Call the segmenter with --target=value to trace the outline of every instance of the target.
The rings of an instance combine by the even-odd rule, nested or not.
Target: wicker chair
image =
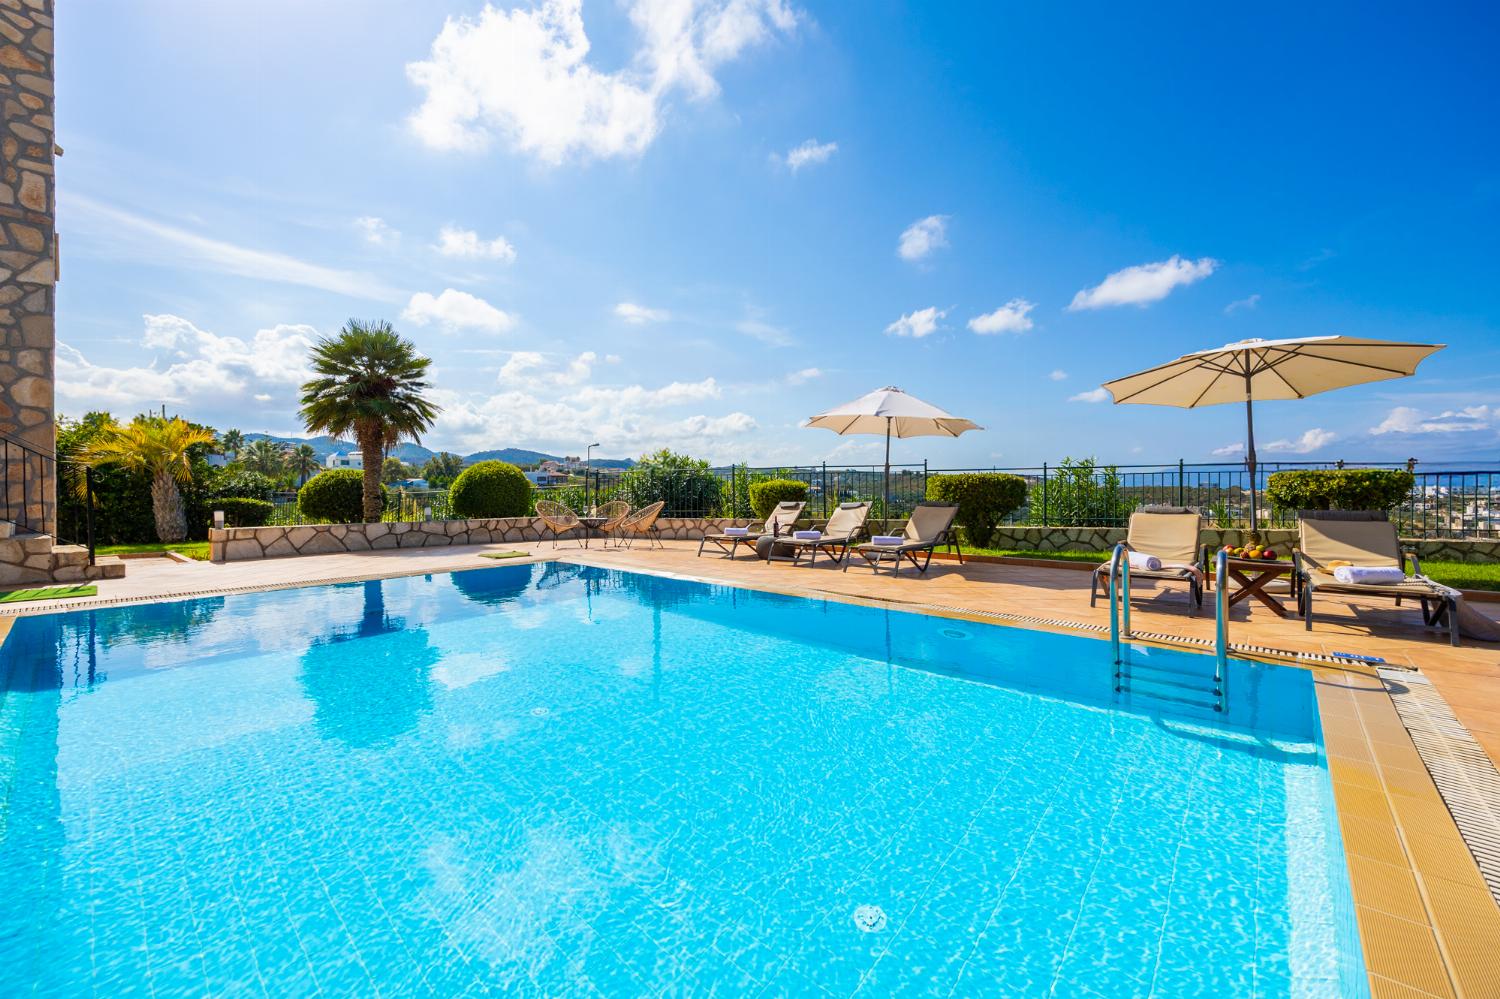
[[[560,536],[579,529],[580,523],[577,514],[564,504],[547,500],[538,500],[535,505],[536,514],[552,533],[552,538],[555,548]]]
[[[630,507],[627,501],[619,500],[614,500],[597,507],[594,512],[596,517],[604,517],[604,522],[599,529],[604,534],[606,546],[610,538],[615,537],[620,526],[630,512]]]
[[[657,521],[665,505],[664,501],[657,501],[630,514],[619,523],[618,530],[621,541],[628,547],[633,539],[643,537],[648,538],[648,546],[664,547],[659,536],[660,532]]]

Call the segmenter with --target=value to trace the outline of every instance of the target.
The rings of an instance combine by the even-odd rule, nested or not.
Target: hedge
[[[1285,510],[1371,510],[1388,511],[1401,504],[1411,492],[1415,481],[1413,473],[1402,470],[1369,469],[1334,469],[1282,471],[1273,473],[1268,478],[1265,496],[1275,507]]]
[[[209,479],[207,484],[211,498],[240,497],[258,499],[267,499],[274,492],[276,485],[269,477],[261,473],[241,468],[220,471]]]
[[[1009,514],[1025,503],[1027,488],[1025,480],[1013,474],[980,472],[931,476],[927,485],[926,496],[929,500],[959,504],[956,523],[963,531],[970,544],[977,547],[987,547],[999,523]]]
[[[496,460],[488,460],[476,463],[463,470],[454,481],[449,492],[450,507],[454,516],[461,518],[525,517],[530,509],[532,484],[514,464]]]
[[[307,481],[298,492],[298,505],[303,516],[312,520],[333,523],[358,523],[363,521],[363,471],[354,469],[333,469],[321,472]],[[381,486],[382,510],[389,501],[389,492]]]
[[[755,517],[762,522],[768,519],[779,503],[787,501],[806,502],[808,486],[805,482],[787,479],[769,479],[750,484],[748,491],[750,504]]]
[[[268,500],[246,497],[228,496],[213,499],[210,504],[213,510],[224,512],[226,526],[235,527],[256,527],[263,526],[270,520],[275,508],[274,503]]]

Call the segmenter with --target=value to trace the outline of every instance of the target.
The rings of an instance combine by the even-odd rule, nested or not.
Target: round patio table
[[[587,548],[591,535],[595,534],[608,521],[608,517],[593,515],[579,516],[579,522],[583,529],[582,534],[583,546]]]
[[[1290,576],[1294,563],[1285,559],[1268,560],[1230,557],[1227,561],[1227,575],[1238,587],[1229,594],[1228,602],[1231,606],[1253,597],[1281,617],[1285,617],[1287,612],[1280,599],[1266,590],[1268,584],[1282,576]],[[1225,585],[1223,581],[1217,581],[1215,585]]]

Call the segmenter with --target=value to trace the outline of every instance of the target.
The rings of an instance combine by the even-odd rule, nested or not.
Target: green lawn
[[[175,543],[150,543],[102,546],[97,547],[97,555],[113,555],[171,551],[198,560],[209,560],[209,541],[203,541],[187,541]]]
[[[1422,567],[1425,574],[1437,582],[1462,589],[1500,591],[1500,563],[1471,563],[1440,561],[1424,561]],[[1108,560],[1109,552],[1050,552],[1002,549],[965,549],[966,554],[1007,556],[1089,563],[1102,563]]]

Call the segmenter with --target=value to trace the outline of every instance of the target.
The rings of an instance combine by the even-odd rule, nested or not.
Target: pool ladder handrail
[[[1217,710],[1222,713],[1227,711],[1228,610],[1228,551],[1221,549],[1215,555],[1215,612],[1216,616],[1215,639],[1215,665],[1214,686]]]
[[[1129,639],[1131,635],[1130,618],[1130,583],[1129,548],[1125,542],[1118,542],[1111,556],[1109,575],[1110,621],[1110,637],[1114,663],[1117,667],[1122,661],[1121,638]],[[1116,688],[1118,690],[1118,672]]]

